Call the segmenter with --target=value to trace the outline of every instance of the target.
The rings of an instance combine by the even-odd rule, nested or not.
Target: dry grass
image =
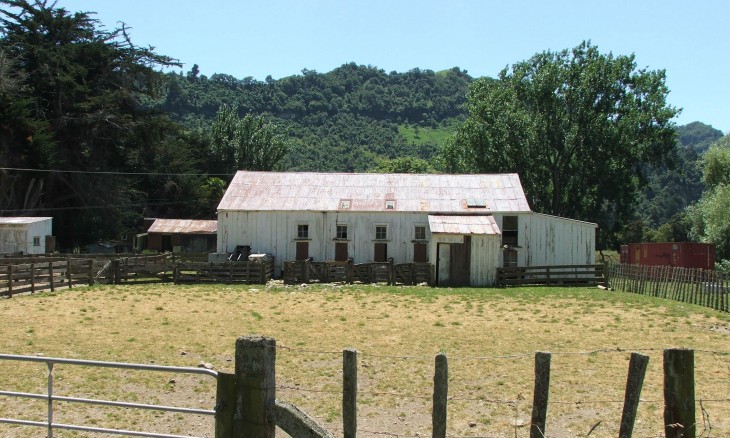
[[[634,436],[662,436],[662,349],[672,347],[695,348],[697,399],[726,401],[702,402],[712,427],[700,436],[730,436],[730,421],[724,413],[730,408],[730,355],[713,353],[730,351],[730,316],[708,309],[641,296],[606,292],[586,288],[434,289],[421,287],[333,286],[287,287],[271,284],[267,287],[145,285],[80,287],[51,295],[21,296],[0,301],[3,326],[0,353],[188,366],[210,361],[217,370],[232,371],[235,338],[253,333],[275,337],[280,347],[277,352],[277,397],[298,405],[340,436],[341,350],[350,347],[359,350],[359,436],[377,436],[369,432],[390,432],[404,436],[429,435],[434,355],[443,350],[449,358],[449,436],[527,437],[530,420],[534,351],[553,352],[547,435],[554,437],[585,436],[598,423],[590,437],[617,437],[630,351],[642,351],[651,357]],[[56,366],[57,395],[106,398],[212,409],[214,402],[214,384],[211,379]],[[57,421],[212,437],[212,422],[210,418],[59,404]],[[0,390],[44,391],[45,366],[0,362]],[[44,421],[45,404],[0,397],[0,417],[18,416]],[[0,425],[0,436],[40,436],[42,430]],[[66,431],[55,436],[86,436]]]

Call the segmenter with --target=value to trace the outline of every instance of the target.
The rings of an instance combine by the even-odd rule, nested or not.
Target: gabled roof
[[[152,233],[181,234],[216,234],[217,230],[217,220],[198,220],[176,219],[156,219],[147,232]]]
[[[424,174],[324,173],[265,172],[238,171],[218,206],[218,211],[357,211],[361,212],[384,211],[472,214],[487,214],[497,212],[530,212],[529,207],[517,174],[442,175]]]
[[[52,219],[52,217],[0,217],[0,225],[11,225],[30,224],[34,223],[41,222]]]

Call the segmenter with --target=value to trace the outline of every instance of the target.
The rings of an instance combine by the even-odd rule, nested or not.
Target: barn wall
[[[521,217],[520,231],[525,237],[523,249],[519,255],[521,266],[570,265],[595,264],[595,238],[596,224],[584,222],[536,213]]]
[[[496,268],[499,264],[501,249],[501,235],[473,235],[471,241],[471,260],[470,273],[472,286],[493,286],[496,281]]]
[[[46,236],[52,235],[52,219],[49,218],[44,220],[39,221],[28,224],[28,228],[27,243],[28,247],[27,254],[42,254],[46,253]],[[34,246],[33,241],[34,237],[39,237],[39,246]]]
[[[376,225],[387,225],[387,239],[379,242],[387,243],[387,256],[393,258],[395,263],[412,262],[414,256],[413,241],[415,237],[415,226],[426,226],[427,253],[431,256],[431,235],[428,229],[428,215],[424,213],[382,213],[378,212],[358,213],[326,212],[219,212],[217,251],[231,253],[237,245],[250,245],[253,252],[270,253],[276,256],[277,273],[284,260],[294,260],[296,255],[297,225],[304,224],[309,225],[309,255],[318,261],[335,259],[336,228],[338,224],[348,226],[348,255],[357,263],[369,262],[374,260],[375,229]]]
[[[8,224],[6,225],[0,226],[0,254],[5,253],[9,253],[20,252],[27,253],[27,237],[28,233],[25,225]]]

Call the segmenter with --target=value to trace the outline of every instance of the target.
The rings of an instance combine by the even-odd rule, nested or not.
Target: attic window
[[[483,199],[468,198],[470,199],[467,199],[467,207],[470,208],[486,208],[487,206],[486,201]]]
[[[395,200],[386,200],[385,203],[385,209],[388,210],[394,210],[395,208]]]
[[[342,199],[340,202],[340,209],[350,209],[351,207],[351,200],[347,199]]]

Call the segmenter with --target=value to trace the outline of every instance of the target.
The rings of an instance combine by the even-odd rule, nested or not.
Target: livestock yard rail
[[[610,288],[619,291],[641,294],[699,305],[726,312],[730,312],[730,275],[714,271],[690,268],[663,266],[646,266],[623,264],[611,264],[608,268],[608,283]]]
[[[579,286],[589,285],[593,286],[598,285],[605,285],[605,267],[601,264],[594,265],[569,265],[547,266],[513,267],[497,268],[497,284],[501,286],[534,285],[566,285]]]
[[[350,261],[331,261],[317,262],[306,260],[300,261],[285,261],[283,269],[284,284],[312,283],[317,282],[323,283],[338,282],[352,284],[356,282],[365,283],[386,283],[390,285],[400,284],[413,285],[425,283],[432,284],[433,276],[432,265],[428,263],[415,263],[395,264],[391,262],[376,262],[355,264]]]
[[[33,293],[45,290],[53,291],[60,287],[72,287],[80,284],[93,285],[97,283],[117,284],[142,281],[174,281],[179,283],[206,282],[264,284],[273,277],[274,263],[273,259],[216,263],[205,263],[203,255],[174,256],[170,254],[148,255],[122,255],[100,254],[99,255],[41,256],[0,258],[0,297],[23,293]]]

